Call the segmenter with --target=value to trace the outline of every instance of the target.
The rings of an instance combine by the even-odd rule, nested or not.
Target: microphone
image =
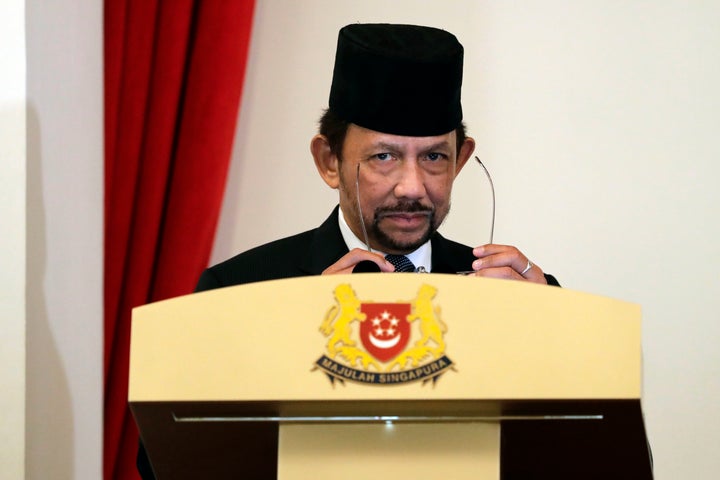
[[[369,260],[364,260],[355,265],[353,269],[352,273],[378,273],[381,271],[379,266],[375,263]]]

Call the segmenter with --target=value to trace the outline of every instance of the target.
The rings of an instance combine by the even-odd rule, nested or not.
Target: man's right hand
[[[331,274],[348,274],[353,273],[353,270],[357,264],[363,261],[370,261],[376,264],[379,268],[381,272],[395,272],[395,267],[380,254],[368,251],[363,249],[355,248],[343,256],[338,261],[331,265],[322,272],[322,275]]]

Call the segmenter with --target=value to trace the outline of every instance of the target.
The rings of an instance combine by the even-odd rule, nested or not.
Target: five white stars
[[[391,336],[395,336],[395,327],[397,327],[400,321],[385,310],[380,316],[372,319],[372,324],[375,328],[375,332],[376,336],[380,336],[384,334]],[[390,320],[390,328],[383,329],[380,325],[383,320]]]

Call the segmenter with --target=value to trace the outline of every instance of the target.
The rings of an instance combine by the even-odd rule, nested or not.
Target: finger
[[[488,278],[506,279],[519,281],[523,281],[546,285],[547,281],[541,270],[537,273],[521,275],[514,269],[510,267],[496,267],[492,268],[488,268],[477,271],[471,275],[474,276]],[[532,270],[539,270],[539,267],[538,267]]]
[[[528,263],[523,271],[521,271],[521,276],[525,279],[534,283],[543,284],[547,284],[547,280],[545,277],[544,273],[540,267],[534,264],[528,260]],[[531,267],[528,270],[527,266]]]
[[[542,269],[533,263],[519,250],[513,246],[493,244],[489,244],[474,248],[473,253],[479,258],[472,263],[473,270],[480,271],[484,271],[488,269],[501,269],[505,267],[510,267],[517,275],[502,271],[480,276],[490,276],[500,278],[512,278],[520,280],[526,280],[542,284],[547,283]]]
[[[524,281],[528,280],[520,275],[517,271],[507,265],[502,267],[495,267],[485,268],[481,270],[477,270],[473,275],[474,276],[486,278],[505,279]]]
[[[519,251],[516,247],[508,245],[494,244],[486,244],[474,248],[473,253],[476,257],[480,258],[491,255],[505,252],[510,251]]]
[[[519,274],[526,268],[528,260],[526,256],[515,247],[502,245],[492,245],[492,244],[474,248],[473,252],[478,259],[473,262],[472,266],[474,270],[478,270],[486,268],[509,266],[516,270]]]

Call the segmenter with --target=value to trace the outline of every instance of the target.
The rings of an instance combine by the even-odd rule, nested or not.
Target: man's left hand
[[[519,250],[515,247],[495,244],[487,244],[473,249],[473,254],[478,258],[472,263],[473,275],[485,277],[509,279],[528,281],[541,284],[548,284],[541,268],[533,263]]]

